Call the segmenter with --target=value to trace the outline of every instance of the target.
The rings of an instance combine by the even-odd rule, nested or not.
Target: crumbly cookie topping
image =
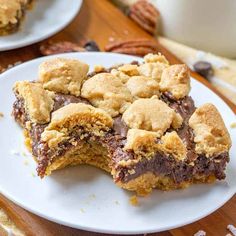
[[[120,80],[120,79],[116,77],[109,73],[100,73],[90,78],[83,84],[81,92],[82,97],[88,99],[94,106],[102,109],[109,113],[113,117],[123,113],[127,107],[132,103],[132,97],[130,91],[126,87]]]
[[[21,8],[23,4],[26,4],[26,0],[1,0],[0,3],[0,26],[3,27],[10,23],[15,24],[17,21],[17,17],[22,17],[18,14],[21,14]]]
[[[194,141],[196,144],[195,151],[200,154],[204,153],[207,156],[211,156],[215,154],[218,154],[223,152],[228,151],[231,146],[231,140],[222,118],[216,107],[212,104],[208,103],[203,105],[196,109],[196,110],[190,118],[188,123],[193,130],[194,134]]]
[[[135,76],[139,75],[138,68],[138,66],[136,65],[129,64],[125,64],[123,65],[119,67],[118,66],[118,70],[124,73],[129,76]]]
[[[113,68],[115,69],[112,69],[110,73],[114,76],[120,79],[121,82],[125,84],[130,78],[130,76],[121,71],[118,71],[120,70]]]
[[[158,149],[165,153],[166,154],[172,155],[175,158],[180,161],[185,159],[186,157],[187,150],[185,145],[176,132],[177,131],[171,131],[173,132],[168,132],[163,136],[161,137],[161,141],[158,145]]]
[[[53,108],[54,102],[53,97],[54,99],[54,93],[49,91],[44,90],[42,85],[38,83],[34,83],[27,81],[20,81],[15,83],[14,87],[14,91],[19,97],[24,99],[25,107],[29,116],[31,121],[35,123],[39,123],[41,124],[46,123],[50,121],[50,114]]]
[[[179,99],[185,97],[190,91],[190,73],[188,67],[185,65],[173,65],[163,70],[160,83],[160,90],[163,92],[170,92],[173,96],[174,98]]]
[[[169,65],[169,63],[165,56],[159,53],[157,54],[148,53],[150,54],[146,54],[148,55],[144,56],[144,59],[145,63],[158,63],[156,62],[162,63],[168,65]]]
[[[157,132],[159,137],[162,136],[165,131],[172,126],[174,128],[179,128],[182,123],[182,117],[178,114],[165,103],[156,97],[152,98],[144,99],[139,99],[134,102],[124,113],[122,117],[125,123],[131,128],[141,129],[149,131],[153,131]]]
[[[158,137],[158,133],[144,130],[138,129],[129,129],[127,136],[127,140],[124,150],[133,150],[136,154],[136,152],[140,152],[141,150],[145,150],[150,152],[155,147],[157,138]]]
[[[159,85],[157,81],[148,77],[142,76],[133,76],[128,80],[127,84],[127,88],[130,90],[132,96],[135,98],[149,98],[155,95],[159,96]]]
[[[149,77],[156,80],[158,82],[160,82],[161,77],[164,70],[165,69],[169,67],[169,65],[164,63],[157,62],[153,63],[154,62],[150,63],[146,63],[142,64],[138,67],[139,74],[144,76]]]
[[[89,66],[86,64],[75,59],[59,58],[54,58],[56,59],[51,59],[44,62],[39,66],[39,80],[43,85],[44,88],[52,91],[75,95],[76,96],[80,96],[80,91],[81,85],[86,76],[88,72]]]

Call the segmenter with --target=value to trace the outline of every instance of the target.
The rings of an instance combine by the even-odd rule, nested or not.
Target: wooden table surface
[[[66,40],[77,42],[81,42],[85,40],[92,39],[96,41],[102,50],[110,38],[119,39],[146,38],[151,38],[151,36],[146,33],[133,22],[125,16],[107,0],[84,0],[82,8],[78,15],[70,25],[59,33],[50,38],[55,41]],[[19,228],[27,235],[38,236],[38,235],[53,236],[72,236],[74,235],[89,236],[101,235],[96,233],[81,231],[53,223],[39,217],[24,210],[0,195],[0,208],[4,209],[17,226]],[[197,222],[180,228],[160,233],[149,234],[155,236],[177,236],[194,235],[197,231],[202,230],[206,231],[208,236],[223,236],[229,233],[226,228],[228,224],[232,224],[236,225],[236,195],[230,201],[217,211],[209,216]],[[0,52],[0,66],[4,67],[19,61],[26,61],[40,56],[39,49],[39,44],[35,44],[23,48],[4,52]],[[236,114],[236,106],[234,105],[215,90],[205,79],[194,73],[191,75],[200,81],[220,95],[229,105]],[[172,64],[180,63],[180,60],[178,59],[159,44],[158,50],[165,55]]]

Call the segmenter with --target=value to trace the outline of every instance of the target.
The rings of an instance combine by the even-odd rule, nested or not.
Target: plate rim
[[[31,45],[44,40],[51,37],[52,36],[56,34],[69,25],[75,18],[79,12],[82,6],[83,2],[83,0],[78,0],[74,2],[78,4],[77,5],[76,9],[72,15],[59,27],[46,34],[41,36],[42,37],[36,37],[35,39],[31,40],[24,40],[24,41],[20,43],[16,43],[12,45],[6,46],[0,46],[0,52],[8,51],[21,48],[27,46]],[[34,9],[30,10],[33,11],[33,10]],[[18,32],[14,33],[17,34],[17,33]]]
[[[139,231],[141,230],[123,230],[119,231],[115,230],[100,228],[93,227],[80,225],[79,223],[75,224],[62,220],[58,220],[57,218],[49,216],[37,210],[27,207],[27,205],[16,200],[14,198],[10,193],[3,192],[0,185],[0,193],[4,195],[6,198],[10,200],[24,209],[37,215],[53,222],[78,229],[94,232],[104,233],[121,234],[136,234],[149,233],[160,232],[180,227],[197,221],[211,214],[215,211],[220,208],[234,196],[236,192],[236,189],[232,189],[228,195],[224,198],[220,204],[213,208],[209,211],[202,215],[197,217],[194,217],[190,220],[170,226],[162,227],[158,229],[153,228],[148,230]],[[99,52],[74,52],[70,53],[65,53],[54,55],[47,56],[36,58],[32,60],[27,61],[8,70],[4,72],[0,75],[0,84],[2,79],[9,73],[12,73],[13,70],[22,66],[26,66],[31,63],[37,61],[63,56],[69,57],[71,55],[76,55],[74,54],[80,55],[82,54],[91,56],[91,54],[100,55],[111,55],[123,57],[128,57],[133,60],[135,59],[142,60],[142,58],[140,57],[133,56],[115,53]],[[233,114],[235,114],[231,107],[213,90],[200,81],[191,76],[191,78],[197,81],[210,90],[230,109]]]

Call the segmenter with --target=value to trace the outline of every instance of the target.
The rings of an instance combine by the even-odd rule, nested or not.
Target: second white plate
[[[82,4],[82,0],[70,0],[68,5],[68,1],[62,0],[35,0],[34,4],[32,9],[26,12],[25,18],[18,32],[7,36],[0,36],[0,51],[2,51],[19,48],[25,46],[38,42],[44,39],[49,37],[58,32],[69,24],[78,13]]]

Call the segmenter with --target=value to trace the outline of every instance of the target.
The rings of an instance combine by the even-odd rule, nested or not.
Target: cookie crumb
[[[236,236],[236,228],[232,225],[231,224],[227,226],[227,229],[235,236]]]
[[[101,65],[95,65],[94,70],[94,72],[98,73],[101,72],[102,72],[106,69]]]
[[[236,122],[234,122],[230,124],[230,128],[236,128]]]
[[[131,196],[129,200],[130,204],[134,206],[138,206],[139,204],[138,199],[136,195],[132,195],[134,196]]]
[[[25,157],[28,155],[24,152],[22,152],[22,155]]]
[[[3,118],[4,117],[4,113],[0,112],[0,118]]]
[[[82,207],[80,210],[81,213],[85,213],[85,211]]]
[[[206,236],[206,232],[202,230],[199,230],[198,232],[193,235],[195,236]]]
[[[24,166],[25,164],[26,166],[29,164],[28,160],[25,160],[24,162]]]
[[[94,194],[92,194],[90,195],[89,196],[90,199],[95,199],[96,197],[96,195]]]

